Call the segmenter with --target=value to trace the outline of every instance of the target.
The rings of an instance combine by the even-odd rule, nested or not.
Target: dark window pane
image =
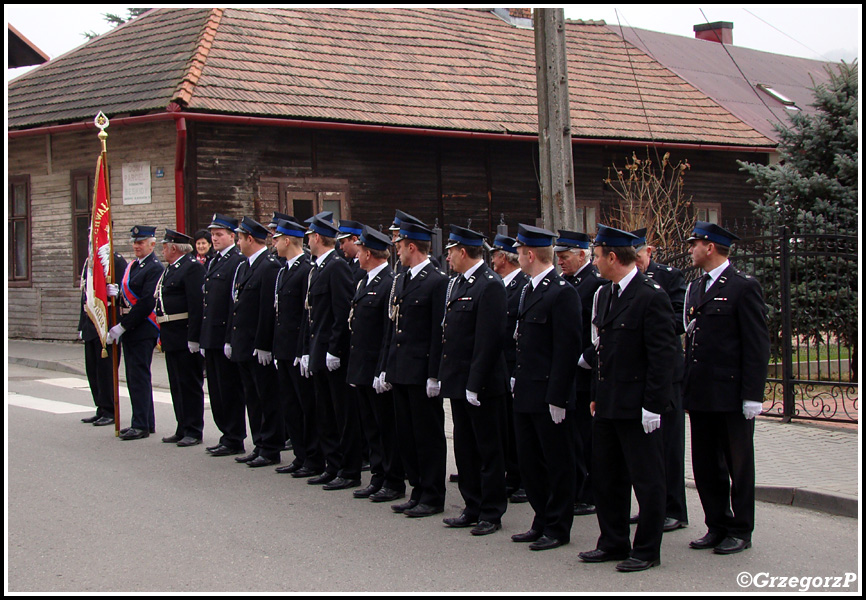
[[[86,177],[75,179],[75,211],[87,211],[89,206],[88,181]]]
[[[77,255],[76,275],[80,274],[84,263],[88,254],[88,248],[90,216],[80,216],[76,218],[76,233]]]
[[[29,258],[28,248],[27,221],[16,221],[13,225],[13,245],[14,249],[13,272],[14,279],[26,279],[28,275],[28,266]]]
[[[14,199],[13,208],[13,216],[19,216],[26,217],[28,208],[27,197],[27,186],[23,183],[13,184],[13,195]]]
[[[302,222],[307,219],[313,216],[313,200],[294,199],[292,202],[293,216]]]

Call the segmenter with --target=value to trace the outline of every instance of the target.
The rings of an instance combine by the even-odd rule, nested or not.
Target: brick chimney
[[[532,8],[508,8],[509,15],[514,18],[527,19],[532,19]]]
[[[732,36],[733,23],[729,22],[715,22],[711,23],[699,24],[694,26],[695,38],[729,45],[733,45]]]

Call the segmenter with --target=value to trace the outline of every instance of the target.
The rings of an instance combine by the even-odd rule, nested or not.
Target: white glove
[[[83,333],[82,331],[78,331],[78,338],[81,342],[83,339]]]
[[[334,371],[339,369],[341,363],[340,358],[334,356],[329,353],[326,353],[326,366],[329,371]]]
[[[591,366],[585,359],[582,353],[579,359],[578,366],[584,369],[591,370]]]
[[[549,405],[549,409],[552,420],[554,424],[558,424],[562,422],[566,415],[566,409],[553,405]]]
[[[429,398],[434,398],[438,396],[440,392],[440,383],[437,379],[433,378],[428,378],[426,385],[426,393]]]
[[[763,407],[761,402],[752,401],[744,400],[743,403],[743,413],[746,419],[749,420],[753,419],[762,412]]]
[[[299,366],[301,361],[301,357],[295,357],[293,362],[293,366]]]
[[[125,329],[122,325],[118,324],[110,329],[108,332],[108,337],[107,344],[115,343],[119,344],[120,339],[125,331]]]
[[[372,385],[374,390],[377,394],[381,394],[384,390],[382,389],[381,384],[379,377],[380,376],[375,376],[377,377],[374,377]]]
[[[469,403],[474,406],[479,407],[482,405],[478,399],[478,394],[472,391],[466,390],[466,398]]]
[[[195,353],[200,351],[200,344],[197,342],[188,341],[188,348],[190,353]]]
[[[227,344],[224,345],[224,354],[226,358],[230,360],[232,355],[232,349],[231,345],[227,343]]]
[[[659,414],[648,411],[642,408],[642,424],[644,431],[648,434],[653,432],[661,426],[661,415]]]
[[[386,381],[386,373],[384,370],[379,377],[382,390],[384,392],[392,390],[392,385]]]
[[[254,355],[257,359],[260,364],[264,366],[270,365],[273,359],[271,351],[267,351],[256,349],[254,351]]]
[[[106,284],[106,292],[109,297],[117,297],[119,293],[119,286],[116,284]]]
[[[199,351],[202,357],[206,357],[206,353],[204,348],[200,348]]]
[[[510,388],[512,395],[514,392],[515,385],[515,381],[516,381],[514,377],[511,377],[510,380]]]
[[[303,377],[308,378],[312,375],[309,369],[309,355],[303,355],[299,363],[300,371]]]

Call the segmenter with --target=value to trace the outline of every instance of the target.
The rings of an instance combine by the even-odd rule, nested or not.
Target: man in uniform
[[[634,235],[600,224],[594,247],[595,264],[602,276],[612,282],[599,289],[594,303],[593,322],[598,334],[596,357],[588,362],[595,364],[596,394],[593,404],[593,471],[598,474],[593,483],[600,533],[596,549],[578,554],[584,562],[620,561],[615,568],[623,572],[641,571],[659,565],[665,506],[664,459],[660,428],[661,414],[671,409],[673,402],[671,365],[675,359],[678,340],[674,332],[671,304],[665,292],[655,283],[639,272],[635,264]],[[638,501],[640,514],[633,546],[630,542],[629,511],[632,484]]]
[[[765,305],[761,287],[757,280],[731,266],[728,260],[729,248],[738,237],[715,224],[698,221],[689,242],[692,263],[705,273],[700,280],[691,284],[687,293],[684,317],[686,324],[686,372],[684,382],[684,404],[691,421],[693,470],[709,533],[689,545],[696,549],[713,548],[716,554],[733,554],[749,548],[754,527],[755,487],[754,444],[754,417],[761,412],[770,351]]]
[[[448,263],[458,275],[449,282],[443,328],[442,356],[438,378],[441,383],[440,395],[451,399],[455,457],[460,475],[458,485],[465,504],[461,516],[443,519],[446,525],[457,528],[474,526],[470,533],[477,536],[489,534],[501,529],[501,518],[507,507],[502,429],[509,377],[507,373],[503,351],[507,311],[505,290],[500,280],[483,262],[483,234],[451,224],[449,240],[446,246]]]
[[[339,232],[335,238],[340,247],[343,257],[350,266],[352,283],[352,289],[354,290],[360,280],[365,278],[367,274],[359,264],[358,256],[359,250],[356,244],[358,240],[363,232],[363,225],[358,222],[345,219],[341,219],[338,227]]]
[[[581,299],[582,313],[582,339],[584,346],[590,344],[591,337],[590,333],[593,299],[596,291],[607,281],[600,276],[596,267],[592,265],[590,248],[591,238],[585,233],[563,230],[559,230],[559,237],[556,244],[555,250],[564,279],[576,288]],[[589,369],[576,369],[576,413],[572,423],[575,427],[576,499],[574,510],[575,516],[595,514],[595,505],[592,489],[591,467],[592,463],[592,416],[589,408],[592,397],[592,375]]]
[[[426,227],[404,220],[401,224],[396,245],[404,269],[394,282],[390,314],[393,324],[388,329],[381,365],[380,381],[393,385],[397,432],[404,468],[412,490],[409,501],[391,506],[393,511],[414,518],[430,516],[444,511],[447,443],[444,432],[444,410],[439,390],[438,374],[442,351],[442,327],[447,280],[446,276],[434,267],[428,257],[433,232]]]
[[[151,364],[154,350],[159,334],[159,327],[154,313],[155,301],[154,294],[157,283],[164,269],[154,254],[156,227],[136,225],[131,230],[134,254],[138,259],[128,264],[122,280],[122,290],[123,304],[121,321],[109,330],[109,342],[122,343],[127,382],[132,408],[131,426],[120,431],[120,440],[132,440],[145,438],[155,431],[155,426],[151,377]]]
[[[311,265],[310,258],[303,253],[303,243],[306,227],[292,221],[280,219],[273,233],[275,247],[284,263],[277,276],[274,293],[275,319],[273,350],[278,372],[280,396],[286,429],[295,458],[290,464],[276,468],[277,473],[288,473],[299,477],[320,475],[325,465],[318,441],[315,410],[315,397],[312,381],[301,374],[298,357],[302,355],[304,319],[304,304]]]
[[[388,299],[395,275],[388,264],[392,243],[389,237],[366,226],[356,243],[358,263],[366,276],[356,283],[349,316],[351,335],[347,380],[358,403],[362,428],[369,448],[371,480],[369,485],[352,493],[355,498],[370,498],[375,502],[392,501],[403,496],[405,492],[404,473],[397,446],[393,396],[390,390],[384,389],[377,369],[386,328],[391,323],[388,319]]]
[[[532,550],[552,549],[569,543],[572,523],[575,488],[574,440],[573,427],[566,417],[566,408],[574,408],[576,356],[575,349],[581,348],[581,303],[576,290],[556,274],[553,262],[555,233],[541,228],[520,224],[516,242],[521,268],[530,278],[523,291],[518,312],[516,332],[517,356],[513,385],[514,405],[514,423],[521,474],[529,501],[535,514],[529,531],[511,536],[514,542],[529,543]]]
[[[516,342],[514,336],[520,299],[523,288],[529,281],[529,277],[520,269],[517,250],[514,246],[516,239],[499,234],[494,237],[493,248],[490,258],[493,269],[501,278],[506,291],[506,306],[507,310],[504,349],[506,368],[509,378],[513,375],[516,364]],[[505,449],[506,491],[512,504],[528,502],[520,474],[514,430],[513,407],[513,396],[509,387],[507,392],[505,424],[502,435]]]
[[[205,357],[211,413],[215,424],[222,434],[217,445],[206,448],[211,456],[226,456],[244,453],[244,440],[246,436],[246,422],[243,389],[237,363],[230,361],[224,352],[227,324],[232,302],[232,282],[239,264],[245,259],[235,244],[235,230],[238,226],[237,220],[220,214],[214,214],[209,229],[215,253],[207,265],[204,278],[202,323],[199,342],[201,350]]]
[[[262,225],[247,216],[236,230],[240,250],[245,258],[238,266],[233,277],[232,290],[232,304],[227,326],[224,352],[227,358],[238,364],[254,446],[250,454],[234,458],[238,462],[256,468],[279,463],[285,440],[284,426],[279,405],[277,372],[273,364],[272,352],[275,314],[274,309],[274,292],[276,277],[281,267],[279,261],[267,251],[266,242],[269,231]]]
[[[81,279],[82,303],[78,328],[79,338],[85,343],[85,368],[91,392],[96,408],[96,414],[90,417],[82,418],[80,422],[101,426],[114,424],[114,413],[115,365],[112,352],[120,352],[120,347],[113,344],[106,345],[107,357],[102,357],[103,346],[96,328],[84,309],[86,298],[85,286],[86,282],[83,270]],[[128,263],[119,253],[114,252],[114,279],[122,278]],[[107,296],[118,298],[119,289],[118,284],[107,284]],[[116,298],[114,307],[115,313],[115,322],[119,315],[120,301]]]
[[[684,368],[682,346],[678,344],[673,376],[674,402],[673,409],[663,414],[661,427],[664,447],[666,487],[666,514],[663,531],[667,532],[686,527],[688,522],[685,488],[684,459],[685,441],[685,420],[682,402],[682,383]],[[686,288],[684,276],[680,270],[669,266],[656,263],[652,258],[655,247],[647,243],[647,229],[643,228],[632,232],[639,239],[634,243],[637,254],[636,265],[641,272],[660,285],[667,294],[671,302],[674,314],[674,325],[677,336],[681,336],[685,331],[682,317]],[[637,517],[633,516],[632,521],[637,523]]]
[[[324,484],[325,490],[338,490],[359,487],[362,459],[358,408],[354,397],[349,394],[346,378],[350,334],[348,324],[349,306],[352,294],[350,266],[335,253],[337,229],[331,223],[314,216],[307,232],[310,248],[315,260],[309,283],[306,302],[308,318],[306,325],[305,346],[306,365],[301,368],[312,376],[315,389],[317,421],[320,441],[325,460],[325,472],[306,481],[312,485]]]
[[[164,352],[172,399],[177,425],[175,433],[161,440],[165,443],[174,443],[181,448],[201,444],[204,422],[203,363],[199,343],[202,319],[204,267],[190,255],[192,251],[192,239],[184,234],[167,229],[162,241],[163,255],[168,265],[157,284],[155,311],[160,328],[161,345]]]

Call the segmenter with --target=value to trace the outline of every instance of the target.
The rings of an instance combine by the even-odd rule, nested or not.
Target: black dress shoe
[[[531,529],[523,533],[515,534],[510,537],[513,542],[521,543],[534,542],[540,539],[544,534],[540,531]]]
[[[175,444],[183,439],[183,437],[179,435],[175,434],[173,434],[173,435],[165,437],[162,438],[162,442],[165,443],[173,443]]]
[[[525,490],[521,488],[516,491],[511,495],[509,499],[511,503],[524,503],[528,502],[528,498]]]
[[[128,428],[125,433],[124,433],[119,436],[122,441],[131,440],[147,438],[150,434],[147,431],[134,428]]]
[[[705,536],[689,543],[689,547],[693,549],[707,549],[714,548],[720,544],[726,538],[721,533],[709,532]]]
[[[97,421],[97,420],[101,418],[97,415],[94,415],[89,417],[83,418],[80,420],[82,423],[91,424]]]
[[[188,447],[201,444],[203,440],[189,436],[186,436],[176,443],[178,447]]]
[[[642,571],[660,565],[660,559],[656,559],[648,561],[639,559],[632,557],[630,557],[616,565],[616,570],[622,572],[633,572]]]
[[[227,456],[239,454],[243,454],[245,451],[243,447],[239,448],[231,448],[223,445],[219,445],[209,452],[210,456],[220,457],[221,456]]]
[[[302,464],[290,463],[289,465],[278,467],[274,470],[278,473],[285,474],[290,474],[294,473],[298,471],[302,468]]]
[[[377,492],[373,494],[369,497],[370,501],[378,503],[385,502],[391,502],[405,497],[405,492],[395,490],[383,487]]]
[[[92,423],[95,426],[105,426],[110,425],[115,423],[114,418],[108,417],[101,417]]]
[[[271,459],[260,455],[251,461],[247,462],[247,466],[252,468],[256,468],[268,466],[280,463],[279,459]]]
[[[302,467],[291,474],[293,478],[299,478],[312,477],[321,475],[322,471],[306,467]]]
[[[664,521],[663,530],[664,532],[668,532],[687,527],[687,522],[670,517],[666,517]]]
[[[449,475],[449,482],[458,482],[459,480],[459,475],[458,473],[454,473]]]
[[[470,530],[471,535],[476,536],[481,536],[490,534],[501,529],[501,523],[495,523],[483,520],[478,522],[478,523],[474,528]]]
[[[631,524],[637,524],[639,520],[639,514],[635,514],[630,517],[629,522]]]
[[[565,541],[543,535],[541,538],[529,545],[530,550],[537,551],[552,549],[565,545],[569,542]]]
[[[601,549],[595,549],[593,550],[579,553],[578,557],[584,562],[595,563],[607,562],[616,560],[621,561],[628,558],[628,552],[619,553],[606,551]]]
[[[360,469],[363,472],[369,472],[371,468],[369,461],[363,461],[362,465]]]
[[[324,490],[340,490],[360,487],[361,483],[360,479],[351,480],[338,476],[330,482],[325,484],[323,487]]]
[[[391,506],[391,509],[396,513],[402,514],[407,510],[414,508],[418,505],[418,500],[410,498],[409,500],[403,503],[394,505]]]
[[[421,518],[430,516],[444,512],[444,507],[440,506],[435,506],[419,503],[414,507],[403,511],[404,515],[411,518]]]
[[[235,461],[239,463],[248,463],[252,461],[259,456],[254,452],[243,456],[235,457]]]
[[[382,487],[372,483],[366,487],[362,489],[356,490],[353,493],[353,498],[364,499],[368,498],[379,491]]]
[[[336,474],[325,472],[318,476],[308,479],[307,483],[311,485],[316,485],[327,484],[331,482],[337,478]]]
[[[585,503],[577,503],[574,505],[573,514],[575,516],[580,516],[591,515],[596,513],[596,506],[591,504]]]
[[[751,541],[745,540],[738,538],[728,536],[719,544],[713,549],[713,553],[725,555],[738,553],[751,547]]]
[[[212,452],[222,447],[226,447],[221,444],[221,443],[216,445],[207,447],[204,449],[208,452]]]
[[[463,528],[472,526],[478,524],[478,518],[469,515],[463,512],[459,517],[452,517],[443,519],[443,523],[449,527],[454,528]]]

